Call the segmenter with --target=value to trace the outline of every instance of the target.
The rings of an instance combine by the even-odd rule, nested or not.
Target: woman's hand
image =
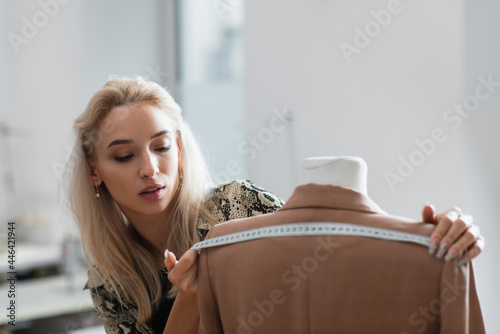
[[[193,295],[197,298],[197,281],[198,267],[197,263],[198,255],[197,251],[189,250],[177,261],[174,253],[167,250],[165,252],[165,264],[168,274],[168,278],[172,284],[178,288],[179,293],[186,294],[186,296]]]
[[[441,213],[436,214],[435,209],[432,205],[426,205],[422,212],[423,221],[437,225],[431,236],[431,246],[428,252],[433,255],[437,249],[436,257],[441,258],[444,256],[447,261],[459,257],[458,266],[469,262],[480,254],[484,247],[485,243],[484,239],[480,234],[478,226],[474,225],[472,216],[464,213],[458,208],[454,208]]]
[[[175,333],[198,333],[199,325],[198,292],[197,276],[198,272],[197,251],[189,250],[177,261],[175,255],[167,250],[165,253],[165,263],[168,273],[168,278],[178,289],[178,293],[168,319],[164,330],[164,334]]]

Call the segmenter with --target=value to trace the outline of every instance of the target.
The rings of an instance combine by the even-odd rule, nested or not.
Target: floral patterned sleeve
[[[248,180],[237,180],[229,183],[222,184],[214,188],[210,193],[206,200],[205,205],[215,219],[217,223],[241,218],[245,218],[262,214],[269,213],[276,211],[284,204],[283,200],[274,194],[256,185],[252,182]],[[205,231],[204,235],[214,224],[203,220],[198,223],[198,228]]]

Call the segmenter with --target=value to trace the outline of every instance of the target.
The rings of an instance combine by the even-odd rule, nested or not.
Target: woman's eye
[[[133,155],[126,155],[128,156],[119,157],[115,157],[115,160],[119,162],[125,162],[131,159]]]
[[[166,145],[168,146],[161,147],[157,149],[157,151],[162,152],[168,151],[170,149],[171,145]]]

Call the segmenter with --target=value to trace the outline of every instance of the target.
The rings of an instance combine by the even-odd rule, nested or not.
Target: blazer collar
[[[311,183],[299,186],[295,189],[291,197],[285,202],[280,211],[304,208],[321,208],[330,209],[347,210],[371,213],[387,214],[374,202],[368,197],[363,194],[348,188],[330,185],[323,185]]]

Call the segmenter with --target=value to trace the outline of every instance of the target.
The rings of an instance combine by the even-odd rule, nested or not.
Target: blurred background
[[[456,205],[473,215],[487,241],[484,253],[474,262],[477,288],[488,333],[500,333],[500,265],[500,217],[495,212],[500,200],[499,156],[500,132],[500,42],[498,38],[500,3],[494,0],[459,1],[401,0],[369,1],[237,0],[1,0],[0,7],[0,265],[5,278],[0,288],[3,313],[0,317],[0,333],[103,333],[94,315],[88,291],[81,291],[86,279],[85,262],[81,255],[77,229],[60,204],[61,173],[73,146],[72,122],[84,109],[91,96],[104,85],[109,76],[143,76],[166,86],[180,105],[204,149],[213,172],[219,182],[247,178],[287,200],[299,181],[301,160],[308,157],[353,155],[363,157],[369,166],[368,193],[388,213],[419,219],[422,207],[428,200],[441,212]],[[9,285],[7,239],[10,221],[15,222],[16,246],[16,327],[8,326]]]

